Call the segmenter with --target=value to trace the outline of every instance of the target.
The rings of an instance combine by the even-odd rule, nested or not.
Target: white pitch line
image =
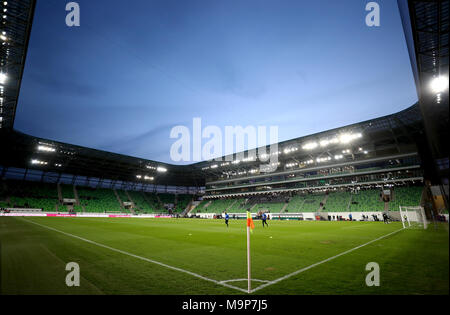
[[[404,228],[400,229],[392,232],[363,244],[349,250],[343,252],[334,256],[328,258],[317,263],[313,264],[309,266],[296,271],[284,276],[272,281],[270,281],[250,291],[250,293],[252,293],[268,286],[272,285],[289,278],[293,276],[315,267],[319,265],[332,260],[339,257],[349,253],[365,246],[382,239],[403,230]]]
[[[243,292],[248,294],[248,291],[244,289],[219,281],[209,278],[205,277],[193,272],[176,267],[171,266],[157,261],[136,255],[122,250],[118,249],[83,238],[51,227],[44,225],[31,221],[21,218],[25,221],[42,227],[57,232],[64,234],[64,235],[72,237],[110,250],[126,255],[148,262],[168,268],[177,271],[188,274],[203,280],[211,282],[216,284]]]
[[[221,283],[233,282],[242,281],[248,281],[248,279],[247,278],[243,278],[241,279],[237,279],[225,280],[219,282]],[[268,280],[252,279],[251,280],[251,281],[262,282],[271,282]]]

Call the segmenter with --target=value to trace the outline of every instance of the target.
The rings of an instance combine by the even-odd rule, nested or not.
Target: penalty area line
[[[405,229],[406,228],[402,228],[400,229],[392,232],[382,236],[363,244],[326,259],[301,269],[274,280],[261,285],[250,291],[250,293],[253,293],[268,286],[272,285],[296,275],[315,267],[322,264],[335,259],[339,257],[354,251],[375,242],[394,234]]]
[[[147,258],[140,256],[118,249],[78,236],[73,234],[69,233],[35,222],[23,218],[21,219],[25,221],[56,232],[66,235],[94,245],[132,257],[151,263],[173,270],[184,273],[203,280],[214,283],[218,285],[237,290],[248,294],[248,291],[244,289],[216,280],[206,277],[190,271],[169,265]]]

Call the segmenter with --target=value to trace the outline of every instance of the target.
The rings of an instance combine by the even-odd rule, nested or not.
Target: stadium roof
[[[448,75],[449,59],[448,33],[449,29],[449,24],[448,20],[449,14],[449,1],[413,0],[399,0],[398,3],[402,18],[406,38],[415,77],[419,98],[421,97],[422,93],[429,93],[429,84],[432,77],[438,75]]]
[[[0,1],[0,7],[3,13],[0,17],[0,41],[1,45],[0,52],[0,129],[12,129],[13,127],[24,67],[31,30],[35,6],[35,0],[16,0],[14,1]]]
[[[26,169],[38,169],[50,173],[61,174],[68,174],[114,180],[162,185],[170,185],[192,187],[203,187],[208,178],[219,178],[226,171],[245,169],[250,169],[261,163],[257,160],[249,163],[241,163],[237,165],[230,163],[223,167],[204,169],[217,162],[207,161],[189,165],[174,165],[78,146],[31,136],[15,131],[4,131],[0,135],[3,147],[8,149],[7,154],[0,155],[0,166]],[[422,120],[416,104],[398,113],[367,121],[279,143],[279,149],[282,153],[278,158],[283,166],[291,161],[297,160],[303,156],[309,156],[310,152],[300,150],[291,154],[282,154],[285,149],[295,147],[299,147],[306,142],[320,139],[338,134],[363,132],[365,144],[370,142],[373,147],[368,157],[375,157],[378,149],[388,146],[396,146],[413,145],[415,150],[415,135],[422,130]],[[327,148],[316,150],[315,154],[328,154]],[[247,155],[248,151],[243,154]]]
[[[319,144],[323,139],[332,139],[338,136],[343,135],[360,134],[362,139],[357,139],[357,144],[370,144],[370,149],[366,146],[362,152],[367,158],[372,157],[376,157],[380,155],[381,150],[386,151],[387,146],[394,147],[397,152],[404,152],[406,145],[411,150],[416,152],[416,142],[423,127],[420,112],[417,104],[406,109],[394,114],[318,133],[278,143],[278,161],[280,164],[276,172],[284,170],[286,165],[312,159],[315,161],[319,157],[325,157],[334,156],[333,152],[338,148],[342,149],[353,145],[353,143],[323,146],[319,145],[314,149],[304,149],[305,144],[311,143],[315,143]],[[227,172],[238,172],[257,168],[262,162],[257,159],[254,161],[248,161],[236,164],[230,163],[222,166],[222,162],[212,161],[207,161],[198,163],[190,166],[202,171],[208,179],[216,179]],[[236,160],[237,154],[233,154],[233,160]],[[248,150],[243,155],[248,157]],[[269,152],[268,146],[266,151]],[[212,168],[211,165],[217,166]]]
[[[449,159],[448,142],[449,135],[448,130],[449,118],[448,89],[449,67],[449,48],[448,43],[449,21],[449,1],[435,0],[398,0],[398,3],[415,80],[419,99],[419,106],[423,119],[428,142],[428,149],[426,154],[430,156],[430,171],[434,180],[440,179],[441,183],[448,185]],[[432,88],[432,83],[440,80],[443,90],[439,92]]]

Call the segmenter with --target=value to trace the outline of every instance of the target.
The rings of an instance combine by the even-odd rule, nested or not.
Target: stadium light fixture
[[[449,83],[448,77],[447,77],[444,76],[434,77],[430,84],[430,87],[433,92],[437,94],[438,93],[440,93],[448,89]]]
[[[56,150],[57,149],[48,146],[40,145],[38,147],[38,151],[51,152],[55,152]]]
[[[318,145],[318,143],[316,142],[311,142],[307,143],[301,147],[305,150],[311,150],[317,147]]]
[[[161,172],[162,173],[167,172],[167,169],[163,167],[159,166],[158,166],[156,170],[158,171],[156,172]]]
[[[31,162],[31,164],[36,165],[36,164],[43,165],[47,165],[48,163],[44,161],[36,160],[38,159],[33,159]]]
[[[3,73],[0,73],[0,84],[4,84],[5,83],[7,79],[7,75]]]
[[[326,146],[330,143],[329,140],[321,140],[320,143],[321,148],[322,147]]]

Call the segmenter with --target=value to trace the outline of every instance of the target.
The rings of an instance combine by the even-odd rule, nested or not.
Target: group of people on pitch
[[[267,219],[268,217],[266,213],[264,211],[261,215],[262,224],[263,228],[266,226],[268,227]],[[228,228],[229,226],[229,215],[226,211],[224,214],[225,224],[226,224]]]

